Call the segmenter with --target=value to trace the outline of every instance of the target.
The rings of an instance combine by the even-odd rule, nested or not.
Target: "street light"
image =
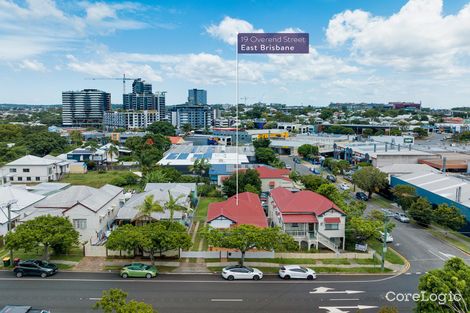
[[[387,227],[389,219],[387,216],[385,216],[384,221],[384,234],[382,239],[383,241],[382,252],[381,257],[382,255],[381,266],[381,271],[383,272],[384,270],[385,254],[387,250],[387,240],[388,234]]]
[[[12,231],[11,211],[11,205],[17,203],[17,200],[13,199],[11,200],[10,200],[5,204],[0,204],[1,209],[2,207],[2,211],[5,215],[5,213],[3,210],[3,208],[7,207],[7,220],[8,220],[7,224],[7,228],[8,232]],[[13,262],[13,251],[14,250],[10,249],[10,262]]]

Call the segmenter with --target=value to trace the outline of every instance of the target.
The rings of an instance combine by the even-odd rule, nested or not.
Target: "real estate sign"
[[[309,54],[309,33],[238,33],[238,53],[241,54]]]

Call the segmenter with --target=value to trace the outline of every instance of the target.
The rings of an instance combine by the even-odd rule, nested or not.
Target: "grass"
[[[60,182],[65,183],[69,183],[73,185],[84,185],[96,188],[99,188],[106,184],[111,184],[115,178],[119,177],[124,173],[130,173],[127,170],[123,171],[118,171],[114,170],[112,171],[101,172],[95,171],[90,171],[85,174],[69,174],[64,177]]]
[[[393,208],[392,203],[392,202],[386,199],[379,195],[375,194],[374,194],[372,198],[368,201],[371,203],[373,203],[382,208]]]
[[[341,258],[335,258],[331,259],[323,259],[320,261],[324,264],[335,265],[349,265],[350,263],[351,262],[347,259]]]
[[[380,261],[378,259],[374,258],[372,259],[354,259],[354,261],[356,264],[363,265],[380,265]]]
[[[62,260],[78,262],[83,258],[83,253],[82,249],[77,247],[78,248],[72,248],[70,252],[68,254],[60,255],[56,255],[54,254],[50,256],[50,260],[52,261],[57,260]],[[43,250],[41,249],[36,249],[36,250],[25,252],[27,251],[22,250],[18,250],[13,253],[14,258],[19,258],[23,260],[28,259],[42,259],[43,257]]]
[[[56,264],[59,270],[68,270],[73,268],[75,266],[66,264],[62,264],[58,263],[60,264]]]
[[[382,273],[380,268],[357,267],[353,268],[347,268],[325,267],[319,267],[313,266],[315,267],[311,267],[318,273]],[[278,273],[278,268],[274,267],[255,267],[260,270],[265,274],[270,273],[268,274]],[[215,272],[220,272],[224,267],[208,267],[209,270]],[[385,267],[384,273],[388,273],[393,271]]]
[[[198,206],[195,213],[194,217],[194,221],[198,221],[202,222],[206,221],[208,206],[210,203],[223,201],[225,199],[214,197],[201,197],[199,200]]]
[[[392,250],[393,249],[388,248],[384,258],[390,263],[395,264],[404,265],[404,260],[396,253]],[[373,239],[368,241],[369,246],[373,249],[380,255],[381,255],[382,247],[382,242],[381,242],[376,239]]]
[[[453,245],[457,247],[463,251],[469,254],[470,254],[470,238],[466,236],[455,231],[450,230],[446,230],[434,226],[434,227],[428,229],[431,234],[435,237],[443,241],[448,242]],[[446,235],[446,231],[448,234],[450,235]]]

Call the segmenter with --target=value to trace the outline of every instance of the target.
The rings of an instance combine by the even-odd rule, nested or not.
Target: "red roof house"
[[[272,190],[278,187],[293,188],[293,183],[289,177],[290,171],[287,169],[281,169],[273,168],[265,166],[260,166],[255,169],[258,173],[262,183],[261,187],[262,191],[267,191]]]
[[[260,227],[266,227],[268,226],[266,217],[259,198],[256,194],[249,192],[245,192],[231,197],[224,201],[220,202],[210,203],[208,208],[207,221],[209,225],[215,228],[227,228],[236,225],[240,225],[244,224],[253,225]],[[239,201],[237,206],[237,196]]]

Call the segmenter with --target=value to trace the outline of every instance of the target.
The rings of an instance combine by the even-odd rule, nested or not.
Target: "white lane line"
[[[211,302],[243,302],[243,299],[211,299]]]
[[[95,301],[99,301],[103,298],[89,298],[89,300]]]
[[[406,273],[405,274],[405,275],[409,275],[413,274],[408,272]]]
[[[352,298],[348,299],[328,299],[331,301],[358,301],[361,299],[357,298]]]
[[[429,252],[440,259],[440,260],[445,261],[447,260],[443,258],[439,255],[435,253],[430,250],[428,250]]]
[[[421,275],[423,273],[419,272],[416,272],[417,275]]]

